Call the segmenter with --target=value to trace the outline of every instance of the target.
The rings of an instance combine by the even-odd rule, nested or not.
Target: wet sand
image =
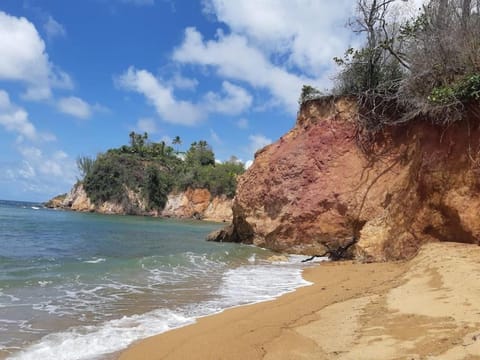
[[[358,264],[352,262],[320,264],[305,271],[303,276],[314,284],[283,296],[276,300],[228,310],[220,314],[202,318],[195,324],[146,339],[135,344],[119,355],[121,360],[188,359],[355,359],[446,359],[480,359],[480,246],[454,243],[437,243],[425,245],[416,257],[410,261],[394,263]]]

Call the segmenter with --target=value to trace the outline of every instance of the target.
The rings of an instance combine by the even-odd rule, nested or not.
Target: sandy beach
[[[321,264],[306,270],[303,276],[314,285],[299,289],[276,300],[232,309],[219,314],[201,319],[195,324],[146,339],[132,346],[120,355],[119,360],[164,359],[419,359],[480,359],[480,251],[479,246],[454,243],[436,243],[425,245],[416,257],[409,261],[394,263],[358,264],[350,262]]]

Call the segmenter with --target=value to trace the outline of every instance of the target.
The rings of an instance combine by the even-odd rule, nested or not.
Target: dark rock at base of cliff
[[[209,234],[208,235],[206,239],[207,241],[222,242],[234,242],[233,239],[233,234],[234,228],[232,224],[229,225],[221,229],[217,230],[214,231]]]

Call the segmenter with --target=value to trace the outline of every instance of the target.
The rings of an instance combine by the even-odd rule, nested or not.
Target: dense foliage
[[[130,135],[130,144],[119,147],[98,155],[96,159],[81,157],[76,161],[82,176],[85,190],[92,201],[97,204],[107,201],[121,203],[127,199],[129,189],[141,195],[149,209],[163,209],[166,203],[168,194],[173,190],[182,191],[188,188],[206,188],[214,195],[220,195],[224,194],[229,197],[233,197],[235,193],[237,176],[245,171],[244,165],[233,157],[228,161],[223,163],[216,163],[213,151],[206,141],[193,142],[188,151],[184,153],[175,150],[164,142],[157,143],[149,141],[148,134],[137,134],[133,131]],[[175,137],[173,145],[181,145],[180,137]]]
[[[472,106],[477,106],[480,98],[480,19],[480,0],[430,0],[412,16],[407,10],[410,1],[398,0],[357,0],[357,15],[350,22],[353,31],[361,36],[364,45],[357,49],[349,48],[343,57],[334,59],[340,67],[336,80],[335,94],[352,95],[358,97],[361,113],[359,123],[365,130],[378,131],[386,124],[402,123],[420,117],[442,124],[448,124],[462,119],[466,110]]]

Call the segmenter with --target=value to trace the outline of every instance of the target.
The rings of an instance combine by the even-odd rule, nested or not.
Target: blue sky
[[[353,40],[345,24],[354,7],[353,0],[250,0],[236,1],[206,0],[202,1],[146,0],[92,0],[72,1],[50,0],[2,0],[0,4],[0,199],[44,201],[54,195],[68,191],[78,177],[75,160],[78,155],[94,156],[98,153],[127,143],[130,130],[147,131],[153,141],[169,140],[179,134],[185,150],[192,141],[203,139],[210,143],[218,159],[226,160],[233,154],[245,162],[252,159],[255,150],[277,139],[294,125],[301,84],[309,84],[322,89],[329,88],[335,67],[331,58],[342,54]]]

